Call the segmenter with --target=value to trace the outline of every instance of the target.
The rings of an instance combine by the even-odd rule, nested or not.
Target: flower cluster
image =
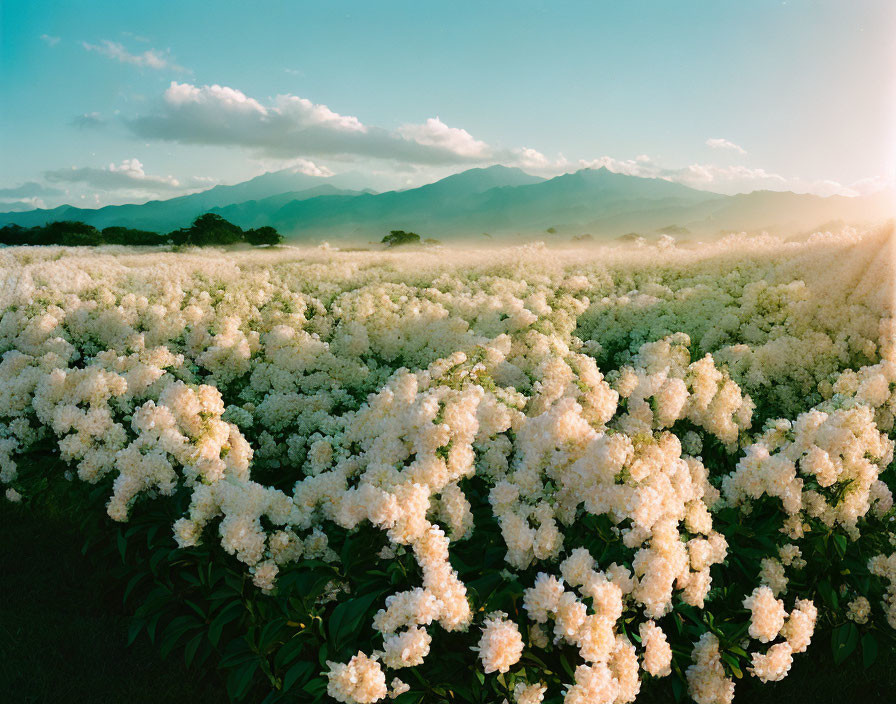
[[[329,665],[329,696],[348,704],[380,701],[410,688],[387,671],[424,666],[443,630],[468,639],[483,673],[515,674],[528,649],[580,657],[564,695],[567,704],[634,701],[646,680],[685,671],[690,694],[699,703],[731,702],[735,684],[724,655],[739,644],[702,629],[684,641],[672,625],[675,609],[725,611],[758,644],[747,670],[763,681],[780,680],[813,637],[819,610],[798,588],[808,570],[820,571],[806,542],[822,532],[844,550],[874,544],[869,570],[884,590],[884,614],[896,628],[896,555],[882,555],[881,527],[894,510],[886,473],[893,461],[896,423],[896,322],[892,289],[892,227],[863,232],[818,233],[801,242],[735,235],[701,246],[619,247],[553,251],[534,246],[506,248],[499,257],[434,248],[423,252],[340,252],[331,248],[246,252],[175,252],[121,248],[2,250],[0,260],[8,284],[0,289],[0,478],[9,501],[24,501],[43,477],[26,459],[50,446],[79,480],[108,487],[107,513],[124,522],[145,503],[177,494],[190,500],[169,529],[180,548],[212,542],[241,564],[261,592],[273,594],[283,573],[309,560],[339,562],[340,536],[364,530],[381,537],[383,566],[403,554],[413,558],[409,584],[385,597],[371,623],[383,647]],[[485,535],[504,556],[502,581],[524,584],[514,607],[486,607],[462,577],[452,551]],[[542,702],[548,685],[514,679],[511,696],[520,704]],[[859,625],[873,619],[879,606],[854,590],[846,616]],[[723,606],[713,577],[728,574],[744,589]],[[771,527],[759,542],[740,524],[758,516]],[[747,548],[755,567],[745,584],[739,551]],[[342,574],[327,597],[337,599],[354,575]],[[691,650],[689,667],[673,655]]]

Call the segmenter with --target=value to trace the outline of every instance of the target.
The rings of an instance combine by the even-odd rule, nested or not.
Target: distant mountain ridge
[[[202,212],[215,212],[245,229],[271,225],[295,240],[343,239],[376,240],[396,228],[439,239],[519,236],[562,239],[585,234],[604,239],[668,229],[682,236],[707,237],[726,231],[770,231],[790,235],[834,222],[861,224],[893,217],[893,194],[887,192],[865,197],[822,196],[766,191],[730,196],[697,190],[666,180],[623,175],[604,169],[585,169],[546,180],[515,168],[496,166],[471,169],[417,188],[379,193],[361,190],[362,183],[357,175],[321,177],[286,171],[268,173],[234,186],[218,186],[203,192],[163,201],[89,209],[62,206],[55,209],[0,214],[0,224],[36,225],[55,220],[80,220],[101,228],[112,224],[166,232],[184,226]]]
[[[164,200],[154,200],[139,204],[112,205],[94,209],[65,205],[54,208],[0,213],[0,226],[12,223],[29,227],[60,220],[76,220],[85,222],[101,229],[110,226],[122,226],[163,232],[186,226],[196,217],[215,208],[280,194],[289,193],[296,199],[338,194],[354,194],[363,192],[362,179],[354,173],[330,177],[314,176],[292,170],[282,170],[275,172],[268,172],[247,181],[233,185],[218,185],[201,192]]]

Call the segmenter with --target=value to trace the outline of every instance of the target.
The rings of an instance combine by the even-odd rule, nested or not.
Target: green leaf
[[[234,600],[226,605],[219,613],[211,623],[208,630],[208,636],[213,645],[217,645],[220,639],[224,626],[229,623],[237,619],[243,613],[243,604],[241,600]]]
[[[167,558],[167,551],[158,551],[153,552],[149,559],[150,572],[151,571],[153,575],[158,575],[159,571],[159,565]]]
[[[294,636],[279,648],[274,659],[274,664],[275,668],[280,669],[284,668],[301,654],[305,644],[305,635],[301,633]]]
[[[875,636],[871,633],[866,633],[862,638],[861,642],[863,658],[863,666],[866,670],[874,663],[877,658],[878,652],[878,645]]]
[[[200,578],[196,575],[189,572],[183,572],[182,575],[183,579],[191,585],[195,587],[201,584]]]
[[[328,680],[322,677],[317,677],[306,684],[301,688],[306,692],[312,696],[315,697],[322,695],[326,691]]]
[[[732,655],[728,653],[722,653],[721,656],[723,660],[727,663],[732,673],[737,679],[741,679],[743,676],[739,661]]]
[[[227,668],[236,666],[257,658],[256,654],[251,649],[244,637],[239,637],[230,641],[226,647],[223,655],[218,664],[220,668]]]
[[[191,608],[198,615],[200,619],[205,620],[206,614],[202,607],[190,600],[185,600],[185,604]]]
[[[205,634],[200,632],[194,636],[187,644],[184,651],[185,663],[188,668],[190,667],[195,656],[198,648]]]
[[[467,583],[468,589],[473,589],[479,597],[482,602],[485,602],[487,599],[503,581],[503,577],[498,572],[493,572]]]
[[[160,650],[163,658],[167,658],[181,637],[190,630],[204,625],[191,615],[178,617],[172,620],[166,628],[161,641]]]
[[[289,669],[284,676],[283,681],[282,691],[289,691],[294,684],[298,681],[304,681],[312,673],[315,668],[314,663],[306,661],[298,663]]]
[[[376,599],[380,597],[381,592],[375,592],[345,601],[337,606],[333,611],[328,621],[329,637],[337,652],[356,635],[364,615]]]
[[[847,547],[847,537],[839,533],[832,536],[837,552],[840,554],[841,558],[845,556]]]
[[[141,619],[135,619],[131,621],[128,630],[128,636],[127,645],[130,646],[139,634],[145,625],[145,621]]]
[[[118,549],[122,562],[125,562],[125,557],[126,553],[127,543],[126,539],[123,533],[119,531],[117,534],[117,543]]]
[[[147,532],[146,538],[146,542],[147,548],[152,548],[153,539],[157,533],[160,527],[159,525],[152,525]]]
[[[826,579],[818,583],[818,590],[824,602],[832,609],[837,610],[838,608],[838,601],[836,593],[831,585]]]
[[[568,676],[574,679],[574,670],[569,661],[565,653],[560,652],[560,662]]]
[[[161,611],[152,616],[149,621],[147,627],[147,632],[149,636],[151,643],[155,644],[155,638],[157,626],[162,615]]]
[[[259,661],[255,659],[246,662],[239,667],[234,669],[228,676],[227,681],[227,690],[229,695],[232,700],[240,700],[245,696],[251,686],[252,680],[259,666]]]
[[[325,574],[318,570],[309,570],[305,571],[293,569],[278,578],[278,591],[282,593],[295,594],[312,603],[323,592],[326,586],[334,577],[330,568]]]
[[[835,664],[841,664],[855,649],[859,642],[859,634],[858,629],[854,623],[850,622],[837,627],[832,633],[832,648]]]
[[[138,583],[146,577],[146,573],[140,573],[135,575],[129,581],[124,592],[123,603],[126,603],[131,593]]]
[[[326,664],[328,659],[328,654],[329,652],[327,643],[323,643],[320,648],[318,652],[318,660],[321,668],[327,668]]]
[[[677,678],[673,678],[671,684],[674,698],[675,702],[681,702],[684,692],[684,686],[681,680]]]
[[[266,653],[282,633],[286,626],[285,619],[277,619],[266,624],[262,630],[259,640],[259,651]]]

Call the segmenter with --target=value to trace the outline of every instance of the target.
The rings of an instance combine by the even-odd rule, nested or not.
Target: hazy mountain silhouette
[[[219,208],[218,213],[246,228],[269,224],[294,237],[315,239],[328,238],[378,239],[391,229],[411,230],[434,238],[479,237],[484,231],[493,236],[537,236],[561,241],[588,232],[604,240],[635,231],[646,233],[668,232],[679,237],[708,237],[724,231],[770,231],[790,235],[838,219],[852,223],[873,222],[892,215],[886,195],[861,198],[831,197],[761,191],[743,195],[728,196],[692,189],[681,184],[614,173],[604,169],[581,171],[535,182],[487,187],[496,174],[509,179],[514,170],[492,168],[469,171],[420,188],[372,195],[322,197],[285,202],[278,198]]]
[[[564,241],[587,232],[600,239],[613,239],[628,233],[668,233],[685,238],[705,237],[728,231],[768,231],[790,236],[830,223],[860,224],[893,217],[893,194],[889,192],[858,198],[832,197],[765,191],[729,196],[698,190],[670,181],[624,175],[604,169],[587,169],[545,180],[514,168],[497,166],[471,169],[417,188],[379,193],[361,191],[361,177],[352,174],[323,178],[289,171],[271,172],[234,186],[217,186],[201,193],[137,205],[109,206],[94,210],[64,206],[54,209],[0,214],[0,225],[12,222],[25,226],[63,219],[80,220],[99,227],[117,225],[162,231],[184,226],[202,212],[213,211],[244,228],[271,225],[293,239],[379,239],[390,230],[401,229],[440,239],[469,237],[478,238],[486,232],[493,236],[531,236]]]
[[[233,185],[218,185],[205,191],[164,200],[153,200],[145,203],[108,206],[95,209],[65,205],[50,209],[29,210],[25,212],[0,213],[0,225],[14,223],[24,226],[40,225],[59,220],[76,220],[85,222],[99,228],[117,225],[157,231],[168,231],[188,225],[197,216],[215,208],[280,194],[289,194],[293,200],[323,195],[360,193],[364,187],[362,177],[352,173],[330,177],[314,176],[288,169],[263,174],[248,181]]]

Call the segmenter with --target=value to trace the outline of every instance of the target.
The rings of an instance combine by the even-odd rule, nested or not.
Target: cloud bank
[[[104,190],[131,190],[155,193],[161,191],[179,191],[190,187],[172,176],[154,176],[146,173],[141,162],[135,158],[123,160],[119,165],[112,163],[103,168],[87,167],[75,167],[44,172],[45,179],[54,183],[84,184],[92,188]]]
[[[102,40],[99,45],[82,42],[83,48],[88,51],[97,53],[119,62],[156,70],[171,70],[180,72],[186,70],[172,61],[168,52],[162,52],[155,49],[150,49],[138,54],[131,53],[120,43],[107,40]]]
[[[126,123],[133,134],[142,139],[156,139],[180,143],[243,147],[257,151],[262,156],[281,158],[312,157],[381,159],[412,164],[437,166],[493,163],[516,160],[518,154],[494,148],[461,129],[448,126],[436,116],[421,124],[406,124],[394,130],[364,124],[357,117],[341,114],[305,98],[284,93],[266,102],[248,96],[238,89],[219,85],[195,85],[173,81],[154,112],[136,117]]]
[[[726,150],[737,152],[738,154],[745,155],[748,153],[740,146],[724,138],[711,138],[706,140],[705,144],[713,149]]]
[[[810,180],[785,176],[762,168],[742,165],[720,165],[699,162],[681,166],[668,166],[643,153],[628,160],[606,155],[595,159],[568,159],[562,155],[550,157],[531,147],[495,146],[459,127],[448,125],[437,116],[420,123],[405,123],[394,129],[365,124],[361,119],[293,94],[282,94],[267,99],[255,98],[233,87],[172,81],[158,100],[136,116],[124,119],[124,127],[137,139],[245,150],[252,161],[268,170],[289,168],[322,178],[345,171],[347,165],[360,176],[369,174],[368,187],[415,187],[467,168],[497,164],[516,167],[548,178],[584,168],[604,168],[627,175],[668,180],[698,189],[728,194],[765,189],[815,193],[819,195],[863,195],[893,184],[881,179],[869,179],[849,186],[830,180]],[[42,175],[48,184],[67,184],[97,200],[141,196],[163,198],[214,185],[215,180],[198,177],[179,178],[148,174],[139,160],[132,158],[103,167],[87,166],[47,171]],[[151,49],[141,54],[128,53],[120,44],[107,41],[101,46],[83,45],[119,61],[157,69],[174,67],[167,56]],[[0,189],[0,202],[16,199],[14,203],[36,202],[44,196],[62,196],[61,190],[32,182],[16,188]],[[101,128],[111,123],[95,111],[74,118],[72,124],[80,128]],[[728,139],[710,138],[704,143],[712,149],[747,154],[746,150]],[[71,199],[71,189],[65,188],[64,196]]]
[[[695,163],[675,168],[664,166],[643,154],[627,161],[605,155],[597,159],[572,161],[560,155],[551,159],[532,147],[499,147],[477,138],[464,129],[444,123],[438,116],[419,124],[408,122],[393,130],[363,123],[358,117],[344,114],[300,96],[282,94],[267,100],[252,97],[235,88],[219,85],[196,85],[172,81],[153,110],[125,122],[134,137],[186,144],[246,148],[263,160],[309,159],[361,163],[377,160],[390,162],[392,171],[417,174],[418,180],[445,174],[444,170],[495,164],[515,166],[547,177],[594,165],[636,176],[665,179],[700,189],[729,193],[766,189],[851,195],[867,192],[832,181],[791,178],[762,168]],[[747,150],[726,138],[709,138],[705,143],[709,148],[745,155]]]
[[[51,187],[35,182],[28,182],[18,186],[12,187],[0,188],[0,200],[5,200],[25,198],[31,198],[41,196],[59,195],[63,192],[57,188]]]
[[[838,195],[851,196],[867,195],[892,186],[892,181],[883,178],[867,179],[848,185],[829,179],[809,179],[786,176],[762,169],[738,165],[730,166],[720,166],[712,164],[696,163],[681,167],[667,167],[657,163],[645,154],[631,160],[622,160],[607,156],[591,160],[581,160],[567,166],[567,170],[604,167],[613,172],[647,178],[657,178],[676,182],[696,189],[728,194],[747,192],[758,190],[792,191],[798,193],[810,193],[822,196]]]
[[[12,187],[0,188],[0,209],[8,211],[21,211],[47,207],[43,197],[59,196],[63,194],[62,190],[36,182],[31,181]]]

